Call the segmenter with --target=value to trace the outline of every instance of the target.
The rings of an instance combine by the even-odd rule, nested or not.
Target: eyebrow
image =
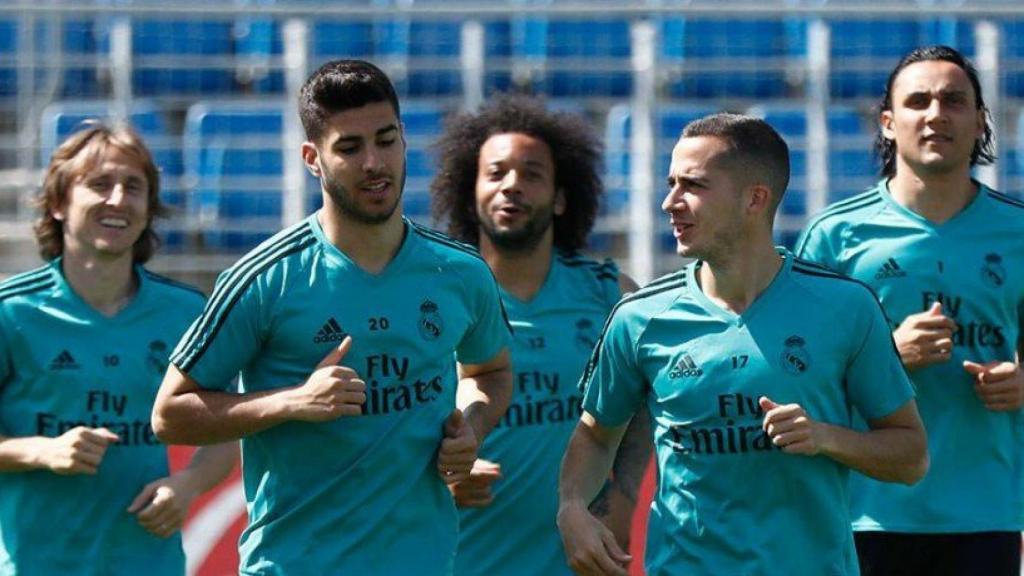
[[[397,124],[390,124],[377,130],[375,136],[379,137],[387,134],[390,132],[399,130]],[[340,136],[336,142],[343,142],[348,143],[359,142],[363,140],[363,137],[358,135],[353,135],[351,136]]]
[[[707,178],[683,175],[677,176],[669,175],[666,179],[666,183],[670,186],[674,184],[675,181],[692,183],[705,186],[708,184]]]
[[[965,96],[970,92],[966,89],[954,88],[952,89],[942,89],[938,91],[938,95],[945,96],[952,95]],[[913,90],[907,93],[906,97],[910,97],[922,95],[928,95],[932,93],[932,90],[922,88]]]

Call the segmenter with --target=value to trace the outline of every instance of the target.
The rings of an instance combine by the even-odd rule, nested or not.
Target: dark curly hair
[[[513,133],[524,134],[545,142],[553,154],[555,188],[563,191],[567,207],[563,215],[554,217],[554,245],[561,250],[576,251],[585,247],[604,194],[602,178],[602,143],[582,117],[573,114],[547,111],[541,101],[529,97],[507,95],[499,97],[476,113],[457,116],[447,123],[445,131],[433,148],[440,168],[430,187],[435,221],[448,220],[448,233],[455,238],[474,245],[479,244],[479,220],[475,204],[475,192],[480,148],[493,135]]]
[[[912,64],[927,61],[943,61],[952,63],[964,71],[974,90],[976,101],[976,109],[984,113],[984,131],[982,137],[977,140],[971,154],[970,166],[991,164],[996,159],[993,147],[993,131],[991,127],[990,112],[985,104],[977,71],[967,58],[955,49],[948,46],[937,45],[917,48],[904,56],[890,74],[887,81],[885,92],[879,107],[879,113],[892,110],[892,93],[895,80],[903,69]],[[875,151],[881,163],[881,175],[891,178],[896,174],[896,142],[885,138],[880,127],[876,136]]]
[[[148,148],[135,130],[126,125],[108,125],[96,120],[89,120],[82,123],[82,129],[68,137],[53,153],[41,189],[33,201],[39,212],[39,217],[34,224],[34,231],[41,258],[50,261],[62,255],[64,251],[63,222],[54,217],[53,212],[65,205],[68,192],[73,185],[97,165],[108,149],[115,148],[134,160],[145,175],[148,183],[148,216],[147,225],[133,247],[133,262],[141,264],[147,262],[161,244],[153,228],[153,218],[166,215],[167,210],[160,200],[159,191],[160,186],[159,171]]]

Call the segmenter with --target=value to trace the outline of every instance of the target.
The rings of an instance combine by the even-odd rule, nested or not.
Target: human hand
[[[45,438],[40,446],[39,457],[41,465],[57,474],[64,475],[82,474],[95,475],[109,445],[120,440],[118,436],[107,428],[92,428],[78,426],[55,438]]]
[[[142,490],[133,500],[127,511],[137,516],[138,523],[149,532],[162,538],[167,538],[183,527],[190,506],[200,492],[191,483],[188,471],[183,471],[176,474],[150,482]]]
[[[477,458],[467,478],[457,482],[449,483],[448,486],[453,495],[456,505],[460,507],[484,507],[490,504],[494,498],[491,488],[492,484],[502,477],[500,464]]]
[[[763,395],[759,400],[760,407],[764,412],[762,427],[775,446],[780,447],[786,454],[798,454],[812,456],[819,454],[822,450],[824,432],[820,424],[809,417],[805,410],[798,404],[778,404]]]
[[[633,559],[620,548],[613,533],[583,506],[569,504],[561,507],[558,512],[557,523],[562,539],[568,565],[577,574],[583,576],[627,576],[626,566]]]
[[[292,419],[313,422],[320,422],[332,420],[342,416],[357,416],[362,414],[362,406],[366,401],[366,384],[352,368],[339,365],[352,346],[352,336],[346,336],[339,346],[333,349],[322,359],[308,379],[302,384],[290,390],[291,408],[290,412]]]
[[[462,411],[457,408],[450,413],[443,426],[444,436],[437,454],[437,466],[438,472],[447,484],[463,481],[469,476],[477,455],[478,443],[474,429],[466,420]]]
[[[902,362],[909,371],[949,360],[952,352],[952,335],[956,328],[955,322],[950,318],[942,314],[942,308],[940,302],[935,302],[927,311],[907,316],[892,335]]]
[[[1019,409],[1024,405],[1024,378],[1018,365],[1013,362],[990,362],[982,364],[964,360],[963,365],[965,371],[974,377],[974,391],[984,404],[987,409],[994,411],[1011,411]]]

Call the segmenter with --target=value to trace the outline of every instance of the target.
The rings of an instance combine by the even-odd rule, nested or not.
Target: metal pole
[[[827,119],[827,109],[829,97],[830,28],[823,20],[818,19],[811,22],[808,29],[808,76],[806,108],[807,127],[805,145],[807,164],[806,207],[808,215],[816,214],[824,210],[828,201],[829,185],[829,137]]]
[[[301,19],[291,19],[286,21],[283,28],[284,50],[283,56],[285,69],[286,103],[283,111],[282,160],[283,170],[282,225],[286,227],[299,221],[306,215],[306,169],[300,154],[300,149],[305,137],[295,107],[287,105],[294,101],[308,75],[308,23]]]
[[[979,21],[975,26],[976,56],[978,73],[982,91],[991,114],[990,125],[993,131],[993,150],[998,154],[998,141],[999,133],[998,129],[1002,115],[1002,102],[999,77],[999,62],[1000,30],[992,21]],[[1000,185],[1000,177],[998,167],[994,164],[984,166],[978,166],[976,173],[978,180],[993,188],[998,189]]]
[[[631,23],[631,36],[633,47],[632,63],[634,80],[634,91],[632,101],[630,147],[631,163],[630,172],[629,253],[630,272],[641,285],[651,280],[655,273],[655,245],[654,214],[655,204],[654,183],[656,134],[654,119],[656,100],[656,57],[657,35],[654,25],[650,21],[638,20]]]
[[[461,26],[461,49],[460,58],[462,70],[463,96],[463,109],[468,112],[477,109],[483,101],[485,56],[485,28],[480,20],[468,20]]]

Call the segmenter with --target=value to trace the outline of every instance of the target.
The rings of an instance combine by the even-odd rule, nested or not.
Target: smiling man
[[[0,282],[0,574],[47,574],[180,575],[186,570],[179,531],[192,500],[227,476],[237,460],[237,446],[233,443],[198,450],[189,469],[169,475],[166,449],[149,427],[149,416],[171,347],[203,305],[202,293],[148,271],[143,265],[159,246],[152,222],[164,210],[159,197],[159,173],[146,146],[132,129],[92,123],[68,138],[53,153],[38,200],[40,215],[35,228],[37,242],[47,265]]]
[[[871,285],[889,315],[903,365],[912,373],[922,417],[929,432],[932,467],[928,476],[914,488],[888,486],[858,475],[851,482],[854,527],[863,573],[870,575],[900,574],[1019,575],[1024,509],[1021,488],[1024,483],[1024,376],[1020,371],[1021,327],[1024,309],[1024,204],[971,179],[972,166],[992,162],[992,134],[977,74],[969,62],[952,48],[936,46],[917,49],[904,57],[890,75],[880,111],[878,144],[883,178],[873,189],[834,205],[809,223],[797,247],[797,253]]]
[[[299,113],[308,139],[300,150],[307,167],[321,182],[324,208],[259,246],[222,275],[205,310],[178,345],[153,412],[156,434],[178,442],[200,444],[242,437],[244,478],[250,521],[240,540],[242,574],[450,574],[458,532],[456,510],[445,484],[468,477],[479,445],[506,408],[511,388],[508,347],[510,334],[492,274],[475,250],[402,218],[401,197],[405,179],[405,145],[398,101],[391,82],[376,66],[355,59],[327,62],[307,80],[299,96]],[[227,389],[239,371],[241,391],[237,395]]]
[[[680,256],[697,259],[680,271],[652,282],[621,301],[613,311],[585,373],[584,411],[561,466],[559,524],[570,563],[578,573],[624,575],[627,558],[606,536],[586,506],[602,483],[630,417],[644,404],[649,409],[655,441],[658,483],[649,518],[645,564],[648,574],[719,575],[723,574],[854,575],[858,573],[847,505],[846,485],[850,468],[887,482],[914,483],[928,469],[924,434],[907,377],[895,352],[884,315],[870,291],[858,283],[805,262],[772,245],[773,219],[789,180],[788,146],[768,124],[755,118],[720,113],[688,124],[673,151],[663,209],[669,217]],[[850,428],[853,406],[868,418],[869,431],[856,431]]]
[[[440,169],[432,185],[435,214],[448,221],[451,235],[477,246],[498,280],[501,295],[514,329],[515,387],[510,408],[484,446],[469,479],[450,485],[461,510],[456,573],[460,575],[519,576],[569,574],[555,522],[559,463],[580,412],[581,393],[577,385],[601,327],[621,294],[635,290],[635,283],[610,261],[597,262],[582,256],[604,192],[600,176],[600,142],[580,116],[547,111],[538,100],[505,95],[476,112],[451,121],[439,142]],[[645,413],[634,420],[615,465],[613,479],[593,507],[626,548],[635,500],[650,454],[649,426]]]

